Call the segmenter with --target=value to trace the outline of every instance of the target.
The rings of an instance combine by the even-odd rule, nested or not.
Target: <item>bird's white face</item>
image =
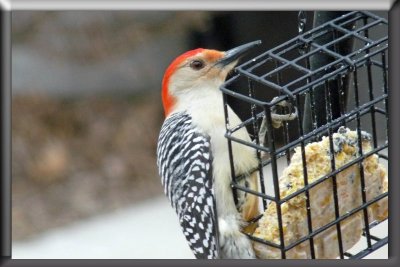
[[[237,63],[239,58],[247,51],[251,48],[261,43],[260,40],[242,45],[224,52],[215,50],[203,49],[201,48],[189,51],[176,58],[167,69],[164,76],[162,84],[162,98],[166,116],[167,116],[182,99],[185,99],[187,105],[196,99],[204,97],[209,98],[216,92],[225,80],[228,74],[234,67]]]
[[[218,90],[220,86],[225,80],[228,74],[234,67],[237,63],[237,60],[234,61],[226,65],[218,64],[219,60],[225,56],[225,52],[222,52],[214,50],[203,50],[203,51],[185,59],[178,65],[169,80],[169,93],[178,98],[180,94],[184,94],[188,91],[199,90],[206,88],[211,88]]]

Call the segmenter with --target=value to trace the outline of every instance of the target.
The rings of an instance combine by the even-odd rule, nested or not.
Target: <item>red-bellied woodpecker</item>
[[[157,161],[165,192],[176,211],[184,234],[196,258],[255,258],[250,240],[241,231],[245,221],[255,217],[259,213],[258,200],[256,196],[248,194],[240,194],[237,207],[234,202],[231,186],[231,171],[229,161],[228,144],[224,135],[226,130],[222,94],[219,88],[225,80],[227,75],[237,63],[240,56],[253,47],[262,42],[256,41],[235,48],[225,52],[205,49],[198,49],[189,51],[176,58],[167,69],[162,84],[162,97],[166,118],[160,132],[157,151]],[[236,173],[248,176],[242,181],[243,185],[253,190],[257,190],[258,186],[257,175],[249,173],[258,163],[254,149],[233,142],[234,164]],[[234,136],[242,140],[252,142],[245,128],[235,131]],[[229,118],[232,125],[237,125],[242,122],[232,109],[228,107]]]

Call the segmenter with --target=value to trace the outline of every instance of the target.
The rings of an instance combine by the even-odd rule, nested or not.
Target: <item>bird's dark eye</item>
[[[190,63],[190,67],[195,70],[199,70],[203,68],[205,65],[205,63],[203,61],[199,60],[194,60]]]

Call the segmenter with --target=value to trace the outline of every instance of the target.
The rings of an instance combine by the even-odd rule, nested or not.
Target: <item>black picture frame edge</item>
[[[1,117],[0,121],[1,125],[1,130],[0,134],[1,138],[0,146],[1,156],[0,174],[1,176],[0,199],[0,213],[2,218],[0,222],[1,240],[0,248],[1,252],[1,260],[0,264],[11,259],[11,159],[11,105],[11,23],[11,13],[6,5],[7,3],[1,2],[0,5],[1,10],[0,17],[0,33],[1,37],[0,52],[1,65],[0,70],[1,95],[0,102]]]
[[[389,85],[390,91],[388,99],[389,109],[389,120],[388,124],[389,132],[389,141],[390,145],[388,151],[391,162],[389,165],[389,174],[391,174],[392,179],[390,180],[391,188],[400,189],[399,179],[393,179],[396,175],[400,174],[400,164],[395,164],[400,161],[400,144],[399,140],[400,132],[400,126],[397,115],[400,114],[400,107],[399,103],[400,99],[400,92],[396,89],[400,87],[400,75],[396,75],[400,69],[400,33],[398,27],[400,24],[400,1],[396,0],[389,11],[389,71]],[[393,190],[389,190],[389,210],[390,214],[389,218],[389,258],[393,259],[398,265],[399,256],[394,253],[400,251],[400,234],[399,227],[390,222],[394,220],[398,222],[400,218],[400,210],[398,207],[400,200],[399,194],[394,194]],[[395,120],[392,119],[396,116]]]
[[[210,261],[200,260],[103,260],[96,259],[90,260],[17,260],[11,259],[12,252],[11,245],[11,69],[11,11],[8,7],[1,5],[0,19],[1,23],[1,52],[1,128],[1,189],[0,208],[2,218],[1,223],[1,258],[0,265],[5,266],[89,266],[172,266],[176,267],[189,265],[196,266],[229,266],[233,267],[246,265],[251,266],[259,266],[272,265],[277,267],[288,266],[306,265],[311,267],[316,266],[374,266],[378,264],[384,266],[398,266],[399,258],[395,251],[400,251],[400,241],[399,226],[390,222],[400,220],[400,211],[398,207],[400,200],[399,194],[389,193],[389,207],[390,211],[389,223],[389,260],[340,261],[334,260],[316,260],[312,261],[292,260],[245,260],[241,261],[229,260]],[[389,66],[390,72],[389,77],[389,88],[400,88],[400,75],[390,75],[392,73],[398,73],[400,68],[400,33],[397,28],[400,23],[400,1],[396,0],[389,11]],[[389,155],[391,162],[400,162],[400,139],[400,124],[392,120],[394,115],[400,114],[400,90],[391,90],[389,100],[389,113],[393,115],[389,117],[389,138],[390,142]],[[400,174],[400,164],[389,164],[389,174]],[[390,188],[400,189],[399,179],[391,179]]]

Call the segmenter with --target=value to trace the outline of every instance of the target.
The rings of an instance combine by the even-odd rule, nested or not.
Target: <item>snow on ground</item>
[[[32,240],[23,242],[13,242],[12,255],[14,259],[134,259],[143,258],[147,259],[174,258],[180,259],[187,258],[194,258],[182,234],[174,211],[165,197],[160,197],[135,206],[104,215],[88,219],[62,228],[51,230]],[[378,258],[383,259],[388,257],[388,245],[385,246],[367,256],[367,258]],[[387,233],[387,221],[373,229],[375,233]],[[361,240],[353,249],[357,252],[360,247],[365,247],[365,240]]]
[[[12,242],[12,258],[17,259],[134,259],[140,258],[144,259],[177,258],[194,258],[180,229],[177,218],[166,197],[161,197],[109,214],[91,218],[62,228],[47,231],[40,236],[31,240],[23,242]]]
[[[166,197],[162,196],[112,213],[91,218],[85,221],[81,221],[65,227],[48,231],[36,238],[22,242],[13,242],[12,255],[13,259],[173,259],[194,258],[181,231],[175,212],[171,207]],[[387,220],[370,230],[372,234],[379,237],[387,237],[388,225]],[[367,256],[366,259],[388,259],[388,244]],[[366,241],[364,237],[349,251],[355,254],[366,247]],[[267,175],[266,184],[272,184],[271,178]],[[277,168],[282,171],[284,164],[279,163]],[[271,195],[272,188],[267,186],[267,192]],[[270,173],[270,169],[266,168],[265,173]],[[382,162],[386,167],[388,162]]]

